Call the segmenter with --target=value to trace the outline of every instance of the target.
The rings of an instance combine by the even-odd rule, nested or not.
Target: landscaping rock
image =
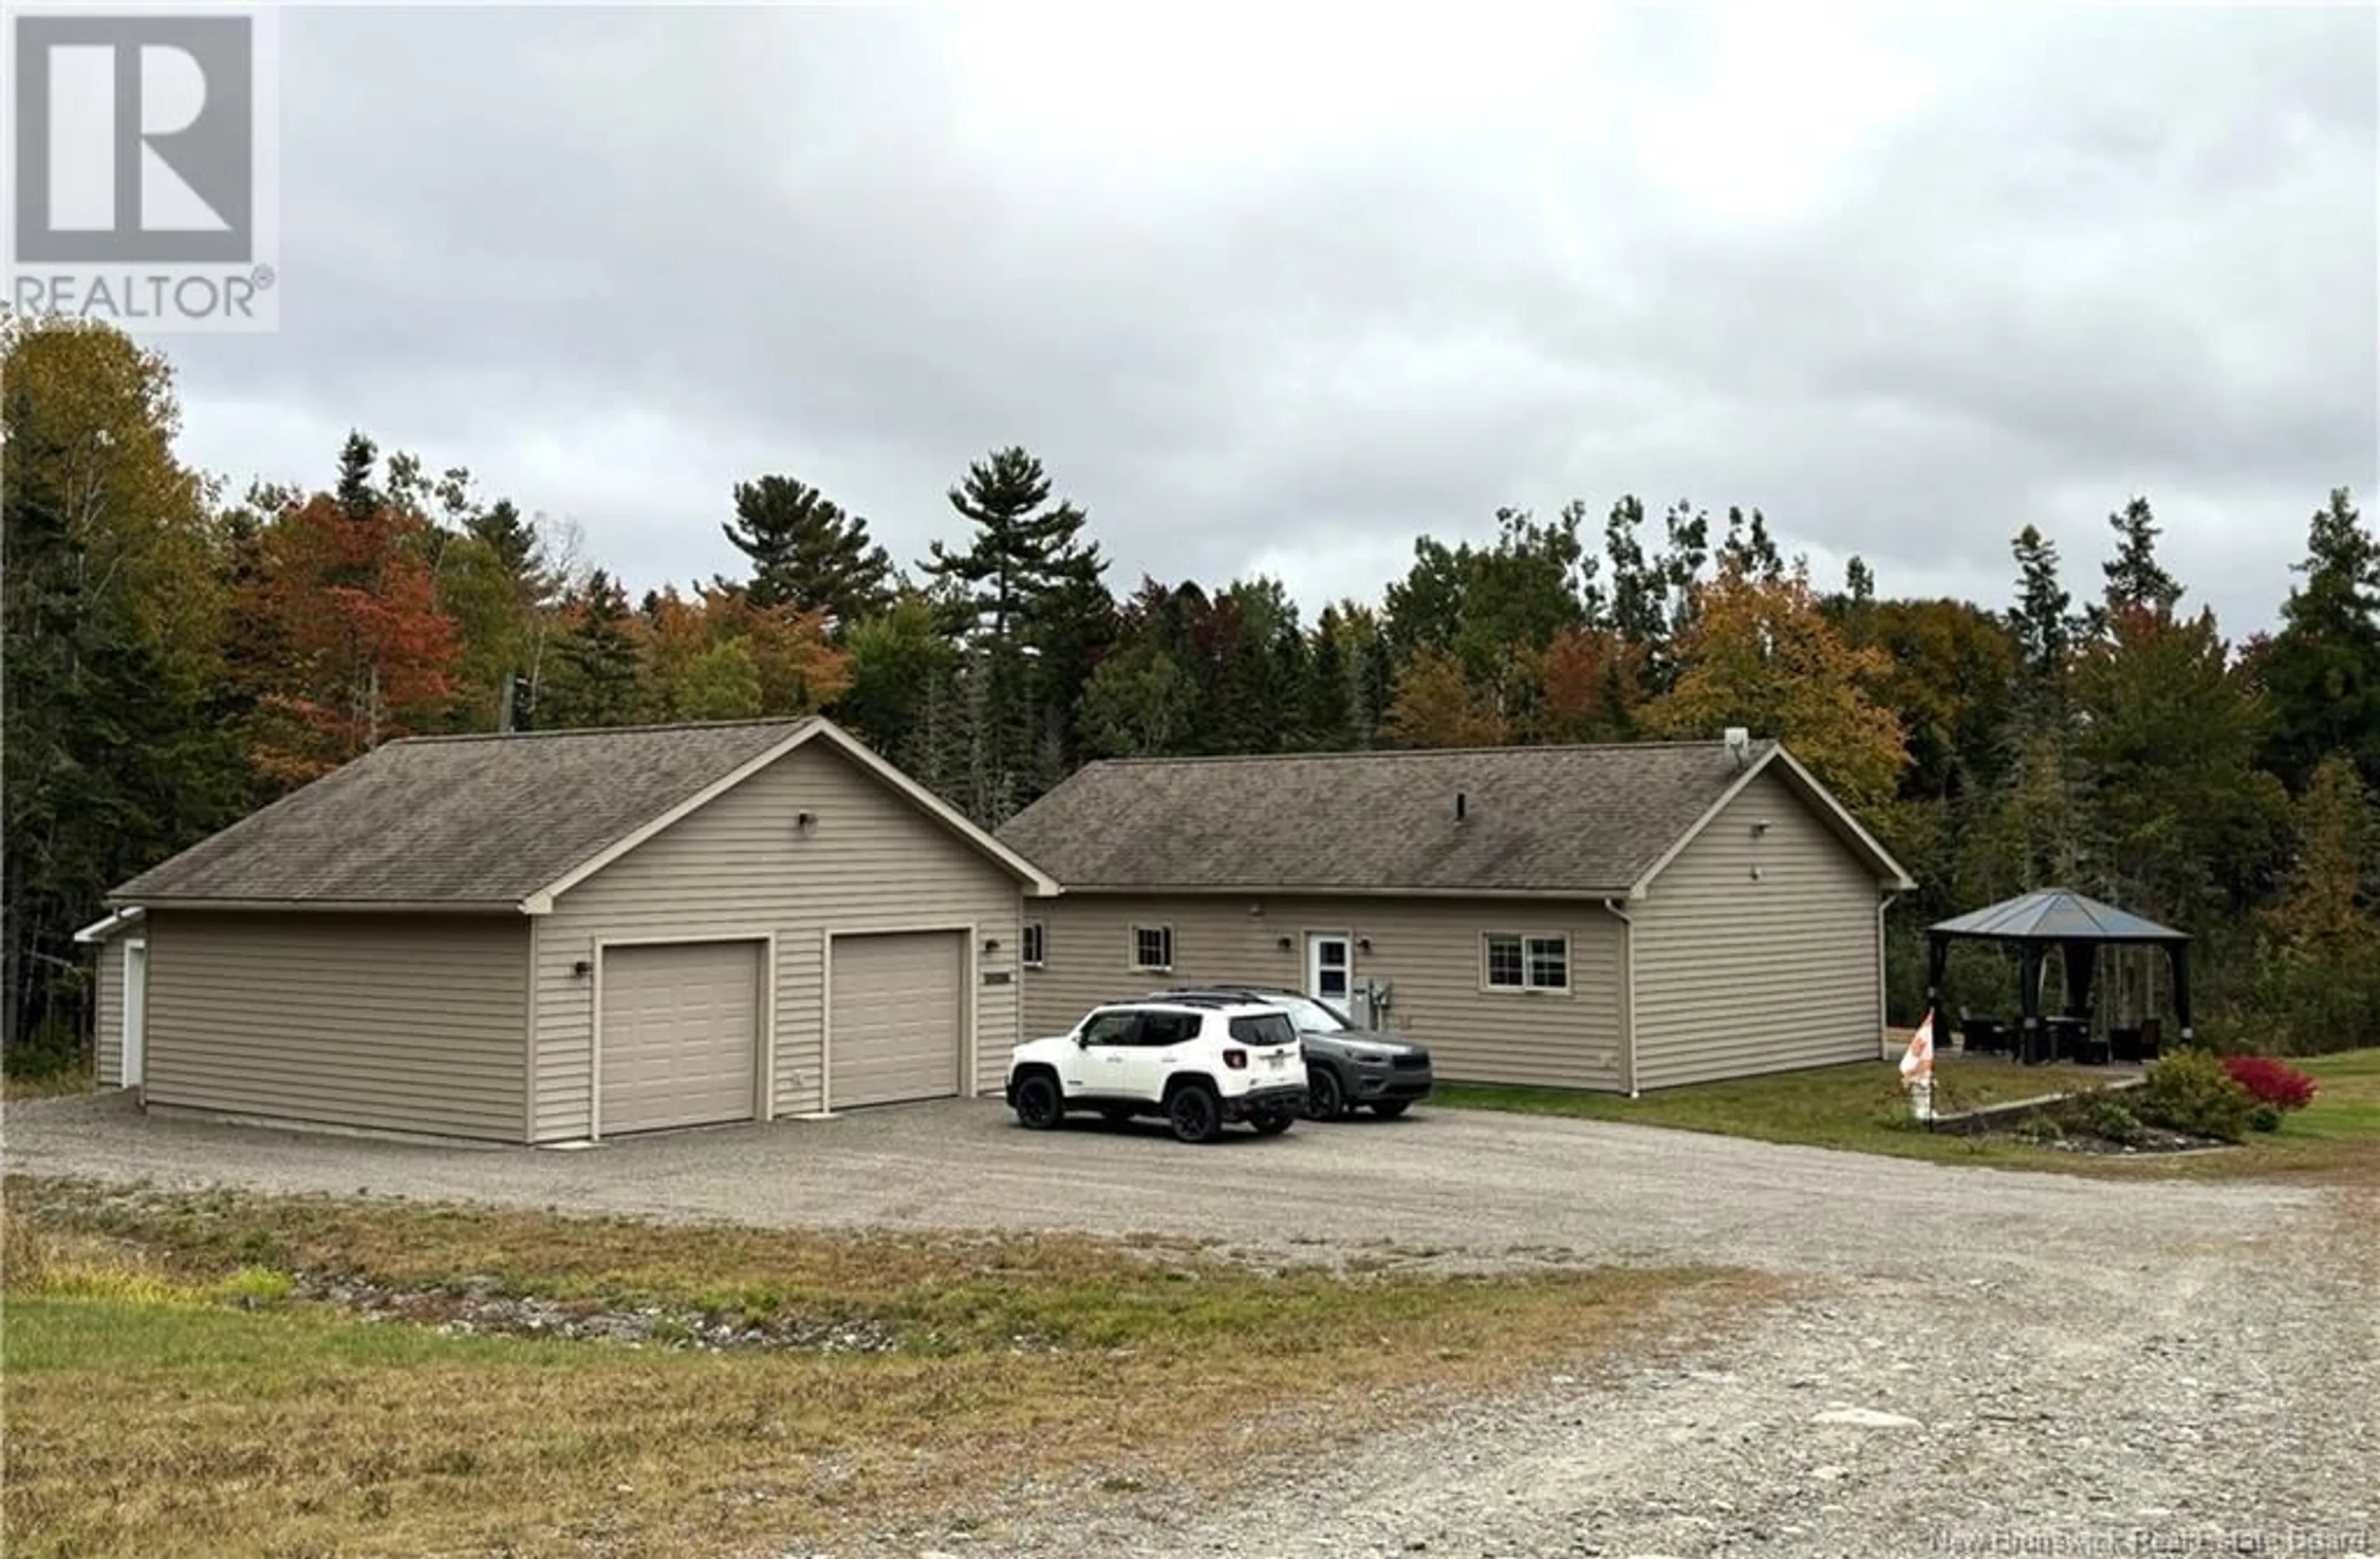
[[[1810,1421],[1821,1425],[1837,1425],[1876,1430],[1921,1430],[1925,1427],[1919,1420],[1903,1416],[1864,1408],[1840,1408],[1823,1411],[1814,1416]]]

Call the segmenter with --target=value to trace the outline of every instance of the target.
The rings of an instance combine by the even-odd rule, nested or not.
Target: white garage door
[[[761,944],[742,941],[623,947],[604,949],[602,968],[601,1055],[601,1126],[605,1134],[749,1119],[755,1113]]]
[[[836,937],[832,942],[829,1048],[830,1109],[947,1096],[962,1092],[965,945],[963,935],[954,932]]]

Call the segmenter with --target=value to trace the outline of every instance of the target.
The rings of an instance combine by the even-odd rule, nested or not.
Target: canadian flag
[[[1930,1009],[1914,1033],[1900,1064],[1900,1070],[1906,1085],[1920,1081],[1931,1082],[1934,1057],[1934,1013]]]

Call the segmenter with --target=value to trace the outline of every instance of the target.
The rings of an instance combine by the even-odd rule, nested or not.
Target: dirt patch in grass
[[[7,1524],[12,1555],[143,1555],[164,1553],[605,1554],[610,1558],[742,1551],[898,1532],[993,1540],[1017,1517],[1096,1507],[1154,1483],[1220,1487],[1451,1399],[1597,1367],[1722,1326],[1772,1287],[1725,1272],[1544,1270],[1506,1276],[1245,1264],[1189,1242],[672,1227],[492,1209],[135,1190],[17,1178],[8,1181]],[[783,1345],[722,1348],[662,1327],[597,1341],[462,1334],[454,1323],[495,1299],[558,1313],[702,1317],[781,1337]],[[368,1321],[364,1292],[420,1296],[420,1317]]]
[[[2316,1077],[2320,1091],[2311,1107],[2289,1113],[2280,1130],[2235,1148],[2202,1153],[2085,1153],[1998,1134],[1966,1136],[1925,1130],[1911,1120],[1895,1062],[1863,1062],[1660,1091],[1632,1100],[1618,1095],[1455,1084],[1439,1086],[1432,1098],[1448,1106],[1569,1116],[1734,1135],[1763,1141],[1961,1164],[2099,1175],[2193,1178],[2281,1178],[2320,1183],[2380,1185],[2380,1049],[2292,1060]],[[2029,1068],[1996,1061],[1945,1057],[1937,1063],[1936,1109],[1944,1113],[2097,1088],[2111,1076],[2106,1069],[2062,1066]]]

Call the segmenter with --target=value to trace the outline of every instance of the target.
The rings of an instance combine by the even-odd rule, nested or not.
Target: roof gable
[[[110,902],[438,909],[532,909],[810,739],[828,739],[918,805],[937,826],[951,828],[1027,882],[1047,885],[1033,866],[955,814],[831,722],[804,719],[404,740],[389,743],[257,812],[113,890]]]
[[[999,837],[1042,865],[1070,891],[1109,889],[1390,891],[1425,893],[1623,895],[1634,890],[1781,748],[1756,743],[1748,765],[1717,742],[1346,753],[1221,758],[1117,760],[1089,765],[1007,823]],[[1898,880],[1900,869],[1882,857],[1878,875]]]

